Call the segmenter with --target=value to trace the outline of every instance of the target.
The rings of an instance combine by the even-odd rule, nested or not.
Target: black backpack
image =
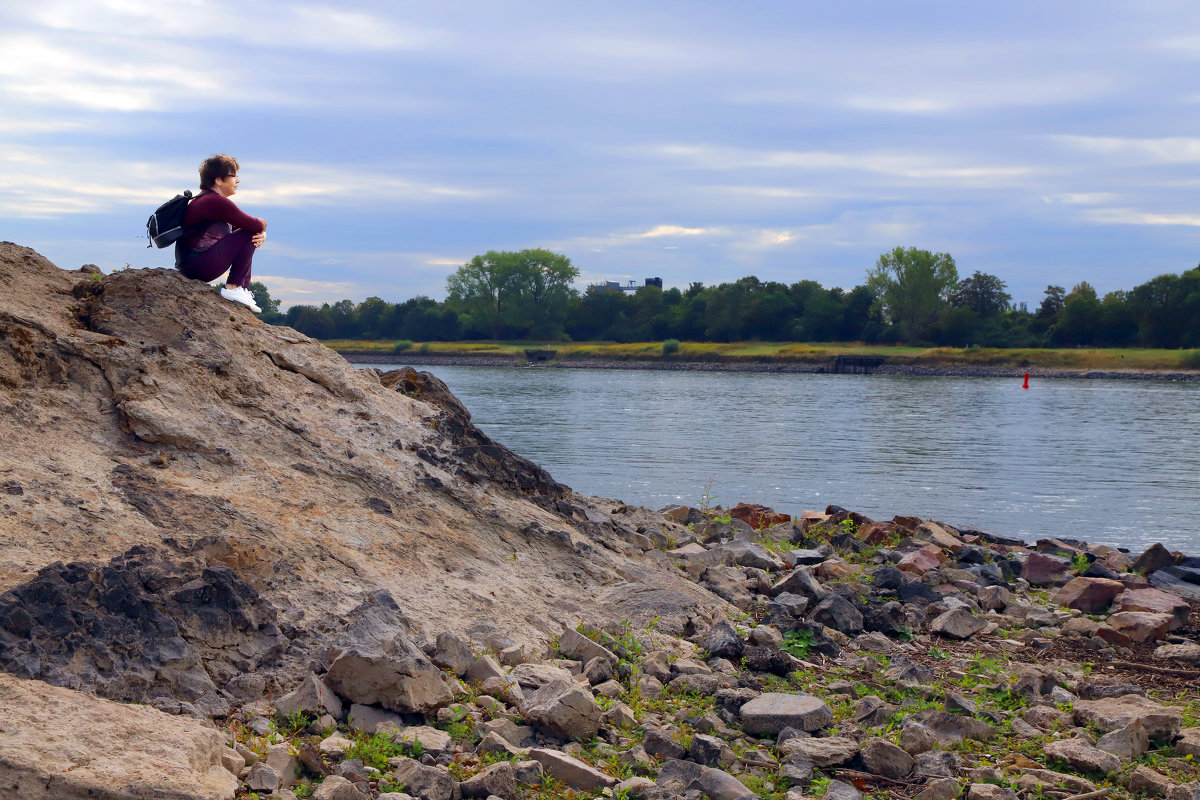
[[[158,207],[148,220],[147,225],[147,235],[151,243],[159,248],[164,248],[174,243],[184,235],[185,231],[183,221],[189,203],[193,198],[190,189],[185,191]]]

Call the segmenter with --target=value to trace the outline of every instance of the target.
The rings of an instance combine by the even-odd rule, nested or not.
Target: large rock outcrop
[[[455,629],[482,645],[539,644],[587,616],[648,622],[656,616],[677,628],[704,626],[722,602],[656,562],[635,510],[576,494],[478,430],[464,407],[429,373],[356,369],[331,350],[292,329],[264,324],[241,306],[222,300],[212,288],[171,270],[63,271],[28,248],[0,242],[0,664],[1,669],[123,699],[171,698],[210,713],[229,703],[290,690],[314,657],[328,665],[353,641],[367,599],[385,591],[384,616],[416,636]],[[254,672],[268,672],[268,680],[238,678]]]

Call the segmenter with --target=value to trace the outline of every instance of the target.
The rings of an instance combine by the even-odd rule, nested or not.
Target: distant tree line
[[[490,252],[472,259],[448,278],[446,301],[420,296],[393,304],[374,296],[358,304],[345,300],[320,306],[296,305],[281,315],[262,284],[253,285],[265,321],[288,325],[318,339],[445,341],[490,339],[547,341],[596,340],[623,342],[674,339],[686,341],[855,341],[955,346],[1014,347],[1067,346],[1185,348],[1200,347],[1200,266],[1182,273],[1161,275],[1130,290],[1110,292],[1102,297],[1085,281],[1070,289],[1050,284],[1037,310],[1013,306],[1004,280],[978,271],[961,280],[950,254],[900,247],[881,255],[863,284],[850,289],[826,288],[809,279],[794,283],[764,282],[753,276],[711,286],[696,282],[683,289],[646,286],[631,293],[596,285],[580,292],[571,286],[579,273],[567,257],[544,250]]]

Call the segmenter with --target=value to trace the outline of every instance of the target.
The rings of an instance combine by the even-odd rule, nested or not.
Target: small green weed
[[[796,658],[806,659],[811,648],[815,643],[815,636],[812,630],[806,629],[789,631],[784,634],[783,650]]]
[[[359,758],[365,765],[384,772],[388,770],[388,758],[406,755],[409,751],[408,744],[396,741],[389,733],[378,733],[371,736],[357,739],[346,752],[346,759]]]

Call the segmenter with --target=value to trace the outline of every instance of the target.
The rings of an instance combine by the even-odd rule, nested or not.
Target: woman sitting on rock
[[[228,270],[230,275],[220,293],[225,299],[248,306],[256,313],[261,311],[249,289],[254,250],[265,242],[265,220],[247,215],[229,198],[237,191],[239,164],[235,158],[219,153],[208,158],[199,167],[201,191],[188,205],[183,221],[186,232],[176,246],[176,266],[186,277],[207,282],[212,281]]]

